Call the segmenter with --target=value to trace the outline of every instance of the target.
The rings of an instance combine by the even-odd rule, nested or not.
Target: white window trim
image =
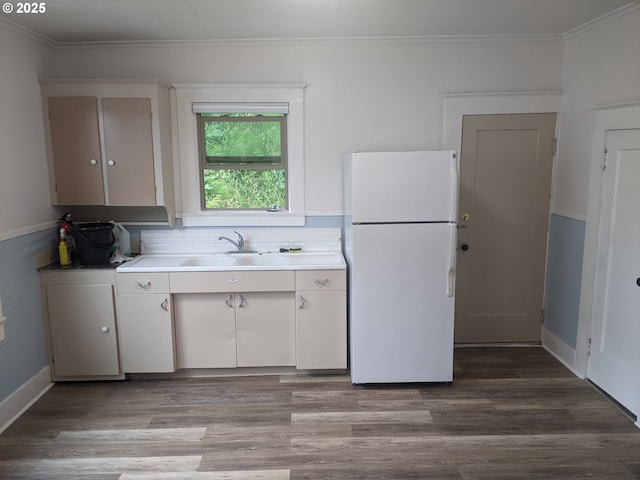
[[[177,84],[172,86],[173,123],[175,136],[174,153],[174,172],[180,172],[176,177],[176,194],[182,201],[181,212],[176,215],[182,218],[182,226],[305,226],[304,205],[304,92],[305,84],[237,84],[209,85]],[[288,188],[289,210],[276,212],[236,211],[205,211],[201,209],[197,119],[193,111],[193,103],[287,103],[289,107],[287,120],[288,176]]]

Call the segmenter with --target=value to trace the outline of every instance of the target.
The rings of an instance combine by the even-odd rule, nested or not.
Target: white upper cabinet
[[[174,209],[168,89],[151,82],[43,81],[41,85],[50,177],[52,204],[61,205],[135,207],[165,207],[171,218]]]

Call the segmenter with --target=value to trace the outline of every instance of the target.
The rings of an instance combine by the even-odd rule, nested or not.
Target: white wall
[[[52,50],[12,31],[0,24],[0,296],[6,321],[5,327],[6,339],[0,343],[0,430],[47,385],[49,377],[45,347],[45,337],[35,259],[37,252],[55,246],[54,222],[56,215],[50,204],[50,199],[39,83],[40,74],[51,59]]]
[[[586,222],[583,227],[585,251],[582,263],[576,271],[564,277],[581,277],[577,284],[581,291],[574,352],[559,347],[558,351],[566,350],[565,354],[558,354],[578,375],[585,375],[587,367],[587,339],[590,335],[591,312],[595,266],[595,250],[597,231],[597,219],[588,209],[589,189],[593,187],[594,201],[598,202],[600,185],[597,179],[591,182],[589,177],[593,158],[599,152],[592,152],[594,141],[595,116],[594,107],[640,100],[640,3],[635,9],[623,16],[573,36],[565,41],[562,85],[564,91],[559,130],[559,148],[557,157],[553,207],[554,212]],[[566,240],[564,248],[575,248],[577,242]],[[635,124],[640,126],[640,116]]]
[[[309,215],[342,214],[342,157],[351,150],[380,150],[437,149],[442,147],[443,92],[457,92],[559,90],[562,64],[562,41],[505,39],[452,42],[323,42],[224,44],[205,46],[144,46],[65,49],[57,52],[48,76],[62,78],[139,78],[158,79],[167,83],[308,83],[305,93],[305,144],[306,210]]]
[[[565,40],[562,80],[563,98],[559,127],[559,138],[553,206],[553,211],[584,220],[586,216],[594,116],[593,107],[640,99],[640,6],[633,12]]]
[[[2,199],[0,203],[0,240],[9,238],[32,231],[42,224],[54,226],[50,221],[55,219],[55,213],[50,206],[50,199],[41,105],[38,80],[42,70],[51,58],[52,50],[0,25],[0,135],[0,195]]]

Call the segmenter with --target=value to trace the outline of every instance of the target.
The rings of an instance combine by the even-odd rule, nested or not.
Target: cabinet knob
[[[95,166],[96,164],[97,166],[97,160],[92,158],[90,161],[90,164]]]
[[[103,333],[107,333],[109,332],[109,328],[106,326],[102,326],[101,328],[101,332]]]
[[[108,160],[107,164],[109,164],[107,165],[111,167],[115,166],[115,161],[113,160]]]

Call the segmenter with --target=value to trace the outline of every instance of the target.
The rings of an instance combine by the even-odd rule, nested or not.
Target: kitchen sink
[[[340,252],[327,252],[283,253],[272,252],[256,253],[245,253],[229,254],[225,253],[196,255],[140,255],[135,259],[116,268],[118,272],[209,271],[257,270],[286,270],[341,269],[345,268],[344,258]]]
[[[189,267],[189,266],[200,267],[205,267],[210,266],[214,267],[223,266],[229,266],[234,265],[237,259],[233,257],[231,257],[224,255],[210,255],[206,256],[189,257],[183,260],[180,264],[180,266]]]

